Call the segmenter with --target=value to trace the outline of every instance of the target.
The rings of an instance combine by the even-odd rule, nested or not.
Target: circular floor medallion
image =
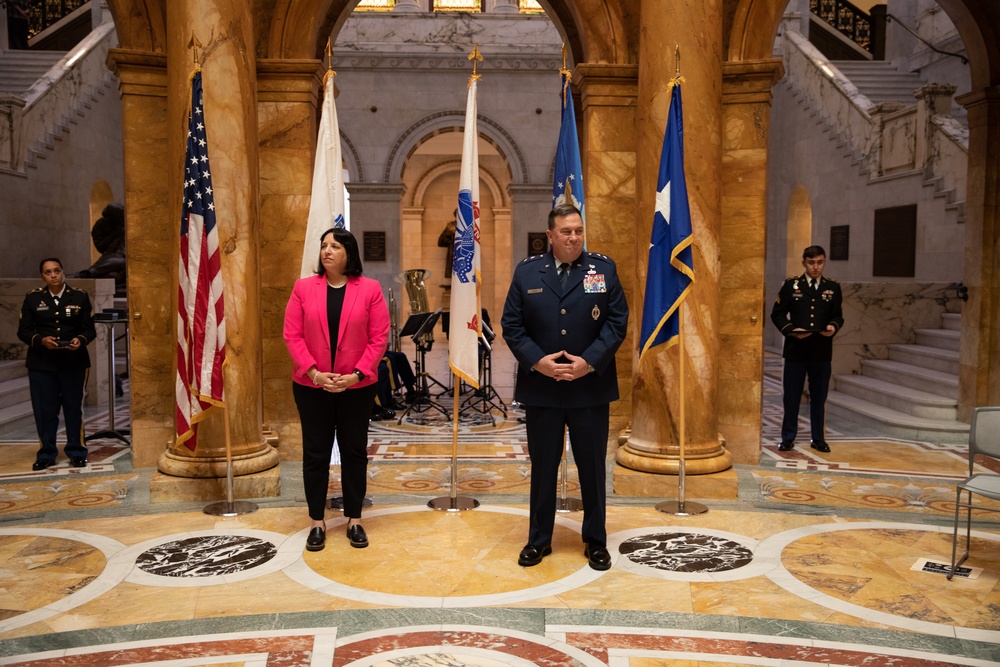
[[[695,533],[683,533],[678,532],[642,535],[625,540],[619,547],[619,552],[632,562],[661,570],[676,572],[696,573],[729,571],[746,566],[753,561],[753,551],[742,544],[717,536]]]
[[[236,573],[260,566],[274,558],[278,548],[270,542],[253,537],[238,535],[211,535],[193,537],[161,544],[146,550],[137,557],[136,566],[150,574],[169,577],[214,577]]]

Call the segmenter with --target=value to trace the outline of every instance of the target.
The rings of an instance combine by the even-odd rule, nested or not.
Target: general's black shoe
[[[306,542],[306,549],[309,551],[320,551],[324,549],[325,545],[325,530],[320,527],[316,526],[311,529]]]
[[[87,466],[88,462],[87,457],[76,457],[71,459],[72,466],[78,468],[82,468]]]
[[[364,548],[368,546],[369,542],[364,529],[360,524],[356,524],[348,527],[346,533],[350,541],[350,545],[355,548]]]
[[[51,461],[41,460],[36,460],[32,466],[32,470],[35,471],[45,470],[46,469],[55,463]]]
[[[814,441],[810,444],[812,448],[820,452],[829,453],[831,450],[828,444],[824,441]]]
[[[545,556],[551,554],[552,550],[550,544],[540,548],[529,544],[524,547],[521,551],[518,558],[518,564],[527,567],[539,564]]]
[[[790,440],[782,440],[778,447],[779,451],[791,451],[794,447],[794,441]]]
[[[584,554],[588,559],[590,568],[597,570],[602,571],[611,569],[611,557],[607,549],[603,546],[593,547],[589,545],[585,549]]]

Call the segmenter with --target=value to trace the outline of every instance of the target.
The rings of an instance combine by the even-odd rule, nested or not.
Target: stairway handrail
[[[939,54],[959,58],[963,65],[968,65],[969,61],[965,56],[961,54],[942,50],[933,45],[891,13],[886,13],[886,21],[894,21],[931,50]]]
[[[795,61],[805,62],[805,70],[800,75],[811,78],[812,84],[807,81],[799,81],[798,84],[812,85],[817,90],[805,91],[813,100],[824,99],[824,104],[817,105],[826,122],[841,132],[857,155],[867,158],[870,148],[869,143],[871,135],[872,120],[869,111],[875,104],[868,98],[813,45],[801,34],[787,29],[783,34],[786,46],[795,47],[783,49],[787,76],[804,68]],[[810,70],[814,75],[809,77]]]
[[[24,93],[15,97],[23,101],[23,106],[12,118],[11,126],[6,130],[10,135],[8,139],[11,150],[8,163],[3,165],[4,169],[23,173],[28,149],[39,141],[43,141],[48,133],[56,129],[62,120],[79,108],[109,74],[106,64],[108,50],[116,44],[114,23],[109,21],[95,28],[71,50],[45,73]]]

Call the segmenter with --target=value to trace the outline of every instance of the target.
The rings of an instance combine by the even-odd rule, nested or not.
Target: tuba
[[[422,269],[410,269],[402,272],[397,275],[397,281],[404,285],[409,299],[411,314],[430,312],[425,282],[425,278],[429,278],[431,274],[430,270]]]
[[[404,285],[409,301],[411,315],[430,312],[425,279],[430,277],[432,271],[424,269],[410,269],[400,272],[396,277],[396,281]],[[433,332],[429,332],[413,342],[429,350],[433,341]]]

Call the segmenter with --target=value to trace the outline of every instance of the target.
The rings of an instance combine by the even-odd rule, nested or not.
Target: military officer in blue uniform
[[[619,398],[615,353],[627,335],[628,308],[613,260],[605,256],[584,251],[584,228],[580,211],[572,205],[559,205],[549,213],[547,236],[553,248],[549,253],[524,260],[516,267],[501,319],[502,334],[518,362],[514,400],[524,405],[531,465],[529,540],[517,559],[521,566],[537,565],[551,550],[556,504],[557,475],[562,455],[564,427],[568,427],[574,458],[578,470],[584,508],[582,535],[585,546],[584,554],[592,568],[604,571],[612,566],[606,545],[605,510],[606,459],[610,402]]]
[[[804,274],[786,279],[772,308],[771,320],[784,336],[783,405],[784,410],[779,450],[788,451],[793,448],[797,432],[799,407],[805,381],[808,376],[811,432],[811,447],[821,452],[829,452],[830,448],[825,439],[825,407],[831,371],[833,337],[843,327],[842,298],[840,284],[822,275],[826,260],[825,251],[821,246],[815,245],[806,248],[803,253]]]
[[[83,442],[82,405],[90,360],[86,345],[96,337],[92,308],[88,293],[65,284],[61,261],[57,258],[46,258],[40,264],[40,273],[46,285],[28,293],[21,308],[18,338],[28,346],[26,365],[28,372],[30,393],[40,447],[32,470],[42,470],[54,464],[58,455],[56,441],[60,407],[63,412],[67,437],[64,451],[74,467],[86,467],[88,451]]]

